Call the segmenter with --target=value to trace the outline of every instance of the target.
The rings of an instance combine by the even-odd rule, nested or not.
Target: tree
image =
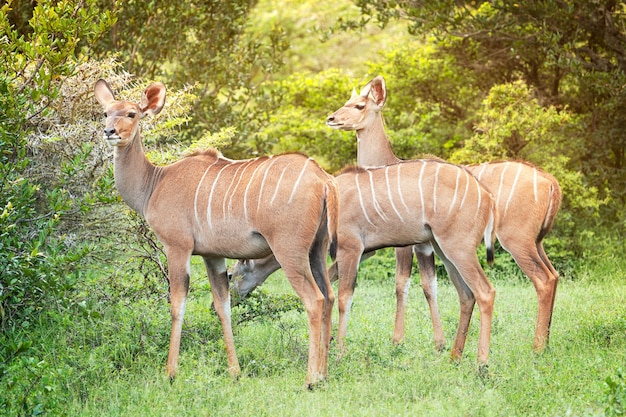
[[[116,52],[126,71],[142,79],[158,79],[166,83],[169,89],[182,88],[190,83],[197,98],[190,121],[183,127],[177,139],[188,143],[208,132],[216,133],[227,127],[235,127],[237,134],[233,135],[224,151],[229,157],[238,158],[250,152],[248,142],[254,141],[259,129],[268,122],[268,111],[275,109],[273,102],[262,95],[259,87],[282,65],[283,53],[289,46],[281,28],[275,25],[262,39],[249,33],[246,25],[249,12],[257,4],[255,0],[219,1],[186,1],[146,2],[142,1],[112,2],[100,0],[99,5],[104,10],[110,8],[117,21],[108,35],[95,45],[95,50],[100,58]]]
[[[493,86],[523,80],[531,89],[541,106],[554,106],[557,111],[566,108],[577,116],[573,122],[579,125],[577,136],[570,138],[570,146],[577,151],[570,161],[570,168],[582,173],[590,184],[598,188],[601,199],[612,203],[601,206],[601,214],[598,218],[606,225],[613,224],[623,235],[626,203],[625,165],[626,137],[624,108],[626,104],[626,17],[623,3],[612,0],[593,2],[583,0],[543,2],[525,0],[516,2],[496,1],[417,1],[401,0],[391,4],[385,0],[356,0],[365,21],[374,19],[383,26],[393,19],[406,19],[410,24],[410,32],[417,36],[435,36],[441,53],[452,56],[461,68],[472,73],[471,80],[485,95]]]

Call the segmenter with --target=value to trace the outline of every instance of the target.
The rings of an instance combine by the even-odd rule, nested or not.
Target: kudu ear
[[[362,88],[359,94],[361,97],[366,98],[368,97],[371,89],[372,81],[370,81]]]
[[[377,76],[369,83],[371,86],[370,94],[371,94],[374,101],[379,107],[383,107],[385,103],[386,99],[386,88],[384,78],[381,76]]]
[[[148,86],[142,95],[140,103],[140,109],[144,115],[154,115],[160,112],[164,105],[166,92],[165,87],[161,82],[155,82]]]
[[[96,100],[105,108],[110,102],[115,101],[114,95],[110,87],[106,81],[100,78],[96,83],[94,87],[94,92]]]

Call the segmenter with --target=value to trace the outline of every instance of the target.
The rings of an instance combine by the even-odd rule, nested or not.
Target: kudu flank
[[[210,282],[216,311],[221,321],[231,375],[236,376],[241,372],[236,355],[230,316],[230,300],[225,258],[259,258],[273,253],[293,287],[304,303],[309,323],[309,350],[306,383],[309,387],[327,376],[328,349],[331,333],[331,314],[334,297],[326,269],[326,257],[331,239],[335,239],[338,216],[338,193],[335,180],[310,159],[297,153],[239,161],[228,160],[214,150],[198,153],[167,166],[157,167],[150,163],[143,152],[139,124],[141,117],[159,113],[165,101],[165,86],[155,82],[144,91],[140,104],[117,100],[105,80],[99,80],[95,86],[95,97],[105,109],[106,121],[104,137],[114,148],[114,170],[116,187],[128,205],[144,216],[164,247],[168,263],[172,320],[172,329],[166,370],[171,379],[176,375],[185,303],[189,288],[189,264],[191,255],[203,256]]]
[[[503,248],[508,251],[535,286],[538,299],[538,312],[533,347],[540,352],[547,345],[558,279],[558,274],[550,262],[543,248],[542,240],[552,227],[561,202],[561,190],[557,180],[551,175],[529,164],[520,162],[498,162],[466,167],[495,196],[498,215],[496,234]],[[354,93],[344,106],[328,117],[327,123],[332,129],[355,130],[358,142],[358,165],[365,167],[381,166],[401,161],[393,153],[383,125],[382,112],[387,96],[384,79],[379,76],[370,81],[358,94]],[[436,279],[432,249],[427,244],[413,246],[419,264],[422,287],[430,308],[434,331],[435,344],[440,350],[445,344],[436,298]],[[396,283],[397,305],[394,340],[399,343],[404,335],[404,313],[412,260],[411,247],[396,249]]]

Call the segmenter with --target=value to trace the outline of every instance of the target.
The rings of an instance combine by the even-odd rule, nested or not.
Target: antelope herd
[[[222,326],[230,375],[237,376],[241,372],[235,349],[231,318],[229,282],[225,258],[238,259],[233,268],[233,288],[243,297],[262,283],[273,272],[280,267],[304,304],[309,323],[309,347],[306,386],[310,388],[327,377],[334,297],[330,280],[338,280],[339,317],[336,344],[343,351],[359,263],[378,249],[396,247],[396,316],[393,343],[400,343],[404,336],[404,317],[413,253],[418,259],[422,287],[430,308],[436,349],[444,349],[445,341],[437,304],[434,253],[441,259],[459,296],[460,320],[450,356],[460,361],[475,303],[480,311],[478,365],[484,371],[488,361],[495,291],[481,267],[476,253],[480,242],[485,241],[488,261],[493,261],[493,244],[496,237],[534,284],[539,301],[534,348],[541,351],[547,345],[558,276],[543,250],[542,240],[552,226],[562,197],[558,182],[552,176],[526,163],[511,161],[464,167],[433,158],[404,161],[395,156],[385,133],[381,113],[387,96],[383,77],[376,77],[325,121],[330,128],[356,131],[358,146],[357,167],[349,167],[333,178],[314,161],[301,154],[288,154],[237,161],[227,159],[214,149],[198,152],[166,167],[150,164],[143,151],[139,122],[142,117],[159,113],[165,104],[165,86],[153,82],[144,92],[139,103],[117,100],[107,82],[99,79],[94,88],[96,100],[103,106],[106,118],[104,138],[113,148],[115,185],[126,203],[146,219],[165,249],[168,265],[172,326],[166,370],[171,379],[176,376],[185,304],[189,289],[191,255],[202,255],[210,282],[216,311]],[[327,269],[326,258],[329,251],[334,263]]]

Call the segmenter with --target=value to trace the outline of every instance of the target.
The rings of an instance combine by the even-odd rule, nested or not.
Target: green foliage
[[[233,300],[233,304],[237,304],[234,310],[234,320],[237,324],[250,323],[260,320],[267,320],[274,321],[279,319],[281,315],[289,311],[304,312],[304,307],[300,299],[294,294],[272,295],[260,287],[242,300]]]
[[[356,159],[356,142],[354,132],[339,132],[331,129],[325,125],[326,117],[341,106],[349,99],[350,90],[354,87],[346,76],[339,71],[333,70],[313,75],[296,74],[285,80],[273,83],[268,88],[273,96],[280,97],[281,110],[270,117],[270,122],[260,133],[254,147],[259,154],[299,151],[309,155],[330,172],[334,172]]]
[[[28,99],[22,102],[26,121],[47,109],[53,98],[57,96],[61,77],[72,73],[77,64],[77,56],[82,46],[91,44],[106,30],[112,22],[110,13],[100,11],[95,5],[95,0],[81,1],[45,1],[37,2],[30,12],[31,16],[28,22],[29,28],[15,26],[9,13],[14,2],[10,1],[1,8],[0,21],[0,30],[4,35],[4,40],[0,45],[4,62],[1,65],[2,72],[11,82],[12,88],[9,94],[23,96]]]
[[[472,73],[458,64],[454,56],[444,54],[433,41],[411,40],[404,45],[386,52],[375,62],[369,64],[369,73],[373,75],[383,75],[386,81],[388,97],[384,113],[395,154],[404,159],[411,159],[420,154],[430,154],[445,158],[449,156],[450,150],[458,146],[470,133],[465,127],[475,119],[473,114],[480,99],[481,93]]]
[[[553,107],[542,107],[534,97],[524,82],[517,82],[493,87],[478,112],[474,135],[465,142],[465,146],[452,154],[450,161],[467,164],[506,159],[523,160],[531,162],[557,177],[563,191],[562,215],[559,219],[559,227],[562,233],[573,235],[582,228],[588,226],[598,214],[599,206],[608,202],[599,200],[598,190],[590,184],[576,168],[579,155],[576,148],[570,145],[576,124],[575,116],[566,110],[558,111]]]
[[[210,1],[151,3],[132,1],[117,3],[112,11],[117,20],[111,31],[93,47],[101,59],[115,51],[125,70],[145,79],[158,79],[165,81],[170,92],[192,84],[191,91],[194,96],[193,110],[178,133],[176,141],[189,144],[208,132],[215,133],[233,127],[238,133],[229,138],[222,151],[227,157],[241,159],[250,156],[249,142],[256,140],[258,133],[268,122],[269,116],[277,107],[273,97],[266,95],[261,87],[283,64],[285,52],[290,45],[280,24],[272,26],[260,34],[247,29],[248,14],[257,2],[245,0],[224,2]],[[102,11],[110,7],[109,2],[99,1]],[[170,136],[164,144],[175,145]]]
[[[605,412],[607,417],[622,416],[626,414],[626,379],[621,369],[619,369],[616,374],[615,380],[610,376],[605,379],[606,389],[606,396],[607,394]]]
[[[0,400],[0,406],[24,414],[42,414],[49,405],[46,399],[52,392],[52,382],[57,375],[32,347],[31,331],[43,312],[70,309],[74,303],[73,291],[80,278],[78,266],[90,248],[75,242],[72,235],[61,232],[63,219],[84,212],[86,207],[64,188],[72,182],[77,172],[87,170],[86,161],[92,150],[88,143],[79,147],[72,157],[59,164],[59,175],[50,181],[45,175],[34,175],[37,167],[29,134],[36,127],[45,132],[47,126],[41,123],[50,112],[50,107],[61,91],[63,78],[73,73],[77,65],[81,45],[94,40],[107,26],[110,16],[93,8],[93,2],[62,1],[58,2],[43,1],[35,3],[29,13],[24,13],[23,7],[12,13],[13,2],[5,3],[0,10],[0,27],[3,37],[0,47],[0,54],[3,58],[0,65],[0,233],[0,337],[4,349],[0,353],[0,383],[6,387]]]
[[[427,2],[416,8],[406,2],[358,1],[357,5],[384,24],[401,15],[408,18],[414,38],[377,29],[336,34],[333,20],[350,27],[350,19],[361,19],[348,2],[263,2],[261,16],[254,2],[116,2],[72,1],[8,2],[0,10],[0,254],[0,406],[8,414],[223,414],[355,414],[550,414],[623,413],[623,374],[605,380],[624,352],[623,290],[624,166],[624,7],[608,3],[598,19],[596,3],[578,1],[564,6],[556,2]],[[449,367],[447,356],[432,353],[430,323],[418,290],[411,292],[417,300],[410,304],[407,347],[394,348],[381,337],[392,324],[394,250],[380,251],[361,266],[349,337],[353,343],[345,361],[331,361],[329,386],[303,397],[298,390],[306,361],[306,317],[295,295],[258,292],[233,309],[233,321],[242,323],[236,336],[245,376],[235,385],[226,376],[219,323],[211,309],[207,284],[191,293],[183,338],[180,379],[171,386],[163,375],[170,325],[165,259],[161,247],[144,221],[121,204],[114,185],[109,149],[101,139],[101,110],[91,95],[96,78],[107,78],[120,98],[137,100],[150,79],[159,78],[169,87],[164,112],[142,123],[149,158],[159,165],[177,159],[185,152],[216,145],[227,157],[238,158],[297,150],[311,155],[332,173],[355,160],[355,133],[330,130],[323,121],[358,89],[377,73],[386,77],[389,96],[384,112],[394,149],[404,159],[426,152],[466,162],[507,157],[528,159],[556,175],[566,196],[555,230],[546,240],[546,250],[563,278],[557,297],[550,353],[538,357],[529,353],[536,303],[533,289],[510,257],[500,251],[493,268],[486,268],[498,291],[493,332],[494,379],[477,382],[469,344],[467,365]],[[450,339],[458,318],[458,301],[438,263],[444,323]],[[207,386],[212,390],[211,401],[205,401]],[[107,57],[118,53],[119,64]]]

